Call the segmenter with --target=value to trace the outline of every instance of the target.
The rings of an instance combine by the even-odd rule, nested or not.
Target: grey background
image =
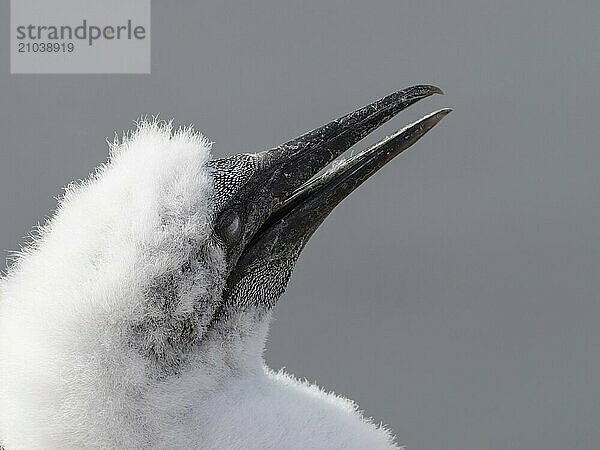
[[[268,2],[153,2],[152,75],[9,75],[8,31],[0,42],[0,173],[1,249],[16,249],[31,226],[48,214],[66,181],[84,176],[106,158],[105,138],[130,126],[138,114],[158,112],[180,124],[194,123],[216,142],[214,153],[218,156],[270,147],[391,91],[419,82],[438,83],[448,95],[422,102],[393,120],[367,143],[440,106],[456,108],[437,128],[338,207],[305,249],[273,325],[266,361],[355,399],[370,415],[389,424],[409,450],[455,449],[600,449],[600,329],[599,148],[600,4],[596,1],[373,1]],[[0,5],[1,29],[8,30],[8,1]]]

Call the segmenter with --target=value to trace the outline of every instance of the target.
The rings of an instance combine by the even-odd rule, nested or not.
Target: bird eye
[[[235,211],[230,211],[225,214],[220,222],[219,227],[219,232],[220,236],[224,239],[224,241],[231,244],[237,242],[241,234],[241,229],[242,229],[240,217]]]

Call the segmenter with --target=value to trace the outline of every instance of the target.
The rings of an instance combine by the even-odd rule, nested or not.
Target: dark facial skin
[[[442,109],[423,118],[320,176],[315,175],[353,145],[405,108],[422,99],[443,92],[435,86],[419,85],[396,92],[275,148],[255,154],[241,154],[223,159],[213,160],[208,163],[214,179],[218,214],[215,221],[215,230],[227,255],[228,276],[223,298],[210,323],[215,325],[238,311],[250,308],[266,311],[273,307],[285,288],[298,257],[306,242],[335,206],[389,161],[412,145],[429,131],[451,110]]]

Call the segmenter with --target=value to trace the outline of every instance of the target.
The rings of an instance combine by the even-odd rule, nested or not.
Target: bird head
[[[399,91],[270,150],[210,160],[210,142],[190,129],[173,130],[169,123],[142,121],[134,132],[111,144],[110,159],[85,181],[68,186],[55,214],[17,258],[0,284],[0,436],[26,436],[33,429],[46,429],[49,437],[69,433],[93,433],[95,421],[103,423],[105,435],[93,437],[102,443],[115,433],[127,433],[128,427],[106,427],[117,419],[142,421],[140,428],[150,427],[153,419],[141,412],[151,410],[166,423],[159,410],[188,402],[191,395],[201,396],[230,374],[262,369],[262,352],[272,310],[285,288],[297,260],[308,239],[337,204],[390,160],[416,142],[451,110],[443,109],[430,114],[345,161],[323,170],[353,145],[409,105],[441,91],[434,86],[422,85]],[[115,436],[121,442],[128,442],[128,436]]]
[[[335,161],[345,151],[403,109],[428,96],[443,93],[439,88],[428,85],[419,85],[392,94],[276,147],[258,153],[244,154],[208,161],[207,166],[214,183],[213,203],[215,207],[212,231],[223,252],[226,271],[226,282],[205,330],[206,337],[216,336],[217,342],[227,335],[238,335],[244,330],[264,333],[265,327],[259,326],[267,322],[271,311],[284,291],[300,253],[311,236],[333,209],[356,188],[393,158],[413,144],[438,123],[451,109],[443,109],[428,115],[388,137],[372,147],[344,161]]]

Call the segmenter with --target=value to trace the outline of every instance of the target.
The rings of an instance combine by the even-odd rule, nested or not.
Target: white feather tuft
[[[187,321],[204,331],[223,287],[225,272],[223,250],[210,238],[213,213],[211,204],[212,180],[204,165],[209,158],[211,142],[190,128],[174,130],[171,122],[142,119],[134,131],[110,143],[110,159],[86,180],[68,186],[52,219],[40,228],[35,239],[16,256],[7,276],[0,281],[0,440],[7,449],[119,448],[226,449],[372,449],[397,448],[387,430],[364,418],[352,402],[263,367],[262,354],[270,318],[260,321],[242,314],[232,324],[238,335],[210,339],[187,353],[179,350],[190,342],[174,341],[169,329]],[[177,279],[176,300],[165,317],[160,280]],[[171,375],[152,356],[159,355],[161,360],[185,365]],[[181,267],[192,260],[197,265],[183,275]]]

